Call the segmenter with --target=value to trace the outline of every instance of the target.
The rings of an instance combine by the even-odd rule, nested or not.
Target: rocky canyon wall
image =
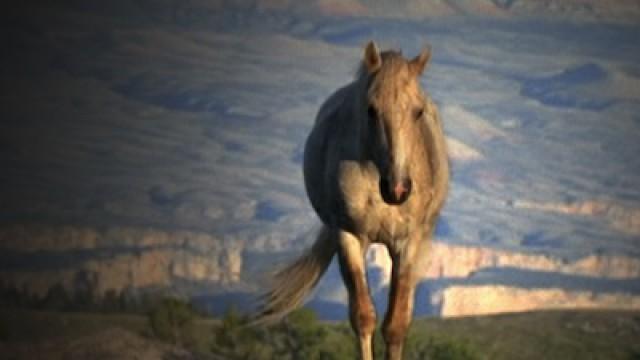
[[[549,255],[511,251],[486,247],[447,244],[442,242],[433,242],[427,255],[428,257],[420,271],[422,279],[453,278],[465,278],[484,268],[516,268],[576,275],[617,279],[623,279],[640,278],[640,259],[623,255],[593,254],[573,260],[569,260]],[[382,277],[384,283],[388,282],[391,269],[391,262],[386,249],[382,246],[374,245],[370,250],[367,257],[371,266],[379,268],[385,276]]]
[[[61,285],[71,293],[80,288],[90,288],[94,295],[100,297],[110,290],[118,292],[131,288],[136,289],[152,287],[169,287],[180,280],[228,284],[239,282],[242,269],[242,253],[244,246],[243,242],[223,240],[208,234],[185,231],[166,231],[154,229],[127,227],[115,227],[102,230],[90,227],[41,225],[13,225],[0,228],[0,248],[4,254],[0,274],[0,280],[4,285],[16,288],[38,296],[44,296],[52,286]]]
[[[640,310],[640,296],[624,293],[596,293],[588,291],[569,291],[557,288],[545,289],[528,289],[515,287],[486,285],[487,286],[454,286],[444,289],[439,293],[433,295],[431,301],[439,305],[439,315],[443,317],[468,316],[486,315],[509,312],[518,312],[555,309],[573,309],[577,308],[590,309],[613,309]]]

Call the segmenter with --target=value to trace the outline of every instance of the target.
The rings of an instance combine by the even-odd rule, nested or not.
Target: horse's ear
[[[431,47],[427,46],[422,50],[420,54],[410,61],[410,67],[412,72],[417,76],[421,75],[424,71],[431,57]]]
[[[365,47],[364,56],[363,62],[369,74],[373,73],[379,69],[382,63],[381,57],[377,47],[373,41],[369,41]]]

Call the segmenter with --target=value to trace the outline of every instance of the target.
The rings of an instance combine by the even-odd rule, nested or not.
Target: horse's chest
[[[407,237],[415,220],[410,204],[405,204],[401,206],[394,206],[386,204],[381,197],[379,189],[379,176],[375,167],[362,165],[352,161],[343,161],[340,166],[338,185],[343,201],[343,209],[345,220],[354,231],[369,238],[372,242],[385,242],[396,241]]]

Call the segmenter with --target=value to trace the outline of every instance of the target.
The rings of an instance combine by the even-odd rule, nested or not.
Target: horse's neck
[[[337,115],[341,124],[343,140],[347,144],[349,144],[348,148],[351,155],[362,161],[370,160],[371,156],[367,145],[366,128],[362,122],[367,120],[363,115],[364,101],[366,101],[362,93],[362,85],[359,81],[355,81],[346,87],[342,99]]]

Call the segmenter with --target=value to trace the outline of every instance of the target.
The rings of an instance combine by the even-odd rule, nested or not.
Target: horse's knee
[[[403,344],[408,330],[409,325],[409,321],[400,322],[385,324],[382,330],[382,334],[385,341],[388,345],[399,345]]]
[[[355,332],[362,335],[366,335],[371,334],[374,332],[376,324],[376,317],[375,310],[371,307],[369,308],[361,308],[356,311],[352,316],[352,326]]]
[[[374,332],[376,324],[376,317],[375,312],[372,308],[370,311],[365,312],[365,313],[360,315],[361,317],[360,322],[361,320],[362,331],[366,334],[371,334]]]

